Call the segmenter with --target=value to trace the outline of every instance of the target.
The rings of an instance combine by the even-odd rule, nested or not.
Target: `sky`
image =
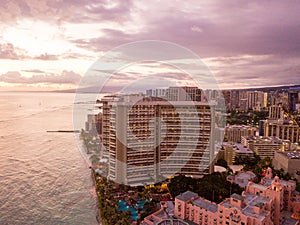
[[[138,41],[153,40],[173,43],[195,53],[207,66],[215,78],[221,88],[229,89],[278,85],[299,84],[300,66],[299,60],[300,50],[300,4],[296,1],[273,1],[257,0],[245,1],[231,0],[227,1],[171,0],[158,1],[118,0],[113,1],[101,0],[1,0],[0,9],[0,91],[40,91],[72,89],[85,86],[93,85],[93,81],[81,83],[81,79],[96,61],[108,52],[122,45]],[[145,82],[155,87],[178,83],[184,85],[190,83],[191,78],[180,68],[162,62],[137,62],[133,65],[129,65],[121,70],[110,72],[115,74],[113,84],[121,88],[132,85],[139,85]],[[194,66],[187,60],[183,60],[184,68]],[[137,79],[141,83],[134,84]]]

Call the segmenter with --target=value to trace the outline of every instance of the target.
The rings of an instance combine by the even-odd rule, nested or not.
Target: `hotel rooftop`
[[[291,180],[287,181],[283,180],[280,180],[280,184],[284,187],[289,187],[287,188],[294,186],[296,183],[296,181]],[[266,188],[270,186],[271,186],[273,179],[270,179],[265,177],[265,178],[262,179],[261,185],[259,184],[256,185],[264,186]]]
[[[179,219],[173,217],[174,215],[174,205],[172,201],[169,201],[165,202],[161,202],[161,209],[150,215],[146,217],[142,223],[142,225],[189,225],[189,223]]]
[[[216,213],[218,209],[218,206],[214,203],[198,196],[199,195],[195,193],[190,191],[187,191],[175,197],[178,199],[183,201],[187,201],[191,200],[190,203],[213,213]]]
[[[235,143],[233,146],[233,150],[238,153],[252,153],[254,152],[242,144],[238,143]]]
[[[198,196],[199,195],[191,191],[187,191],[175,197],[178,199],[183,201],[187,201],[193,198]]]
[[[278,152],[284,155],[290,159],[300,159],[300,152],[292,152],[289,151],[285,152]]]
[[[247,141],[252,141],[256,143],[265,144],[265,143],[276,144],[281,144],[285,141],[289,141],[287,140],[283,140],[275,136],[246,136],[248,137],[243,137],[241,138]]]
[[[200,207],[205,209],[213,213],[216,213],[218,210],[218,206],[215,204],[207,200],[200,198],[193,200],[192,203],[193,204]]]
[[[227,180],[230,182],[234,182],[234,183],[239,185],[241,187],[245,188],[248,184],[248,182],[253,180],[256,176],[255,174],[249,171],[247,172],[241,172],[236,175],[229,175],[227,176]]]
[[[244,215],[253,217],[257,219],[262,220],[267,216],[267,213],[266,212],[262,212],[259,214],[253,213],[254,206],[255,207],[261,207],[265,204],[263,203],[269,203],[271,200],[269,198],[265,198],[254,194],[247,193],[245,194],[247,195],[243,196],[236,194],[231,195],[231,198],[244,201],[244,207],[239,209],[241,210],[241,211]],[[237,206],[233,206],[230,202],[230,199],[228,199],[220,203],[220,204],[226,208],[232,208]]]

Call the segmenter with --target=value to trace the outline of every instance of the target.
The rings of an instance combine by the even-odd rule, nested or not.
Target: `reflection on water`
[[[50,133],[46,130],[72,130],[72,112],[73,94],[49,93],[0,93],[0,162],[0,224],[96,224],[96,201],[93,193],[94,189],[89,170],[78,149],[72,133]]]

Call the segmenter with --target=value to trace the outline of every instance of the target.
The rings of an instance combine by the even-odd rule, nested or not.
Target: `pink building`
[[[145,218],[144,225],[156,225],[183,224],[214,225],[299,225],[300,217],[300,193],[296,191],[296,182],[292,181],[284,181],[279,179],[276,175],[273,179],[272,168],[268,168],[266,175],[259,184],[252,182],[253,174],[249,173],[243,173],[231,179],[230,182],[235,182],[243,186],[246,181],[249,181],[244,192],[240,195],[236,194],[232,194],[229,198],[218,204],[212,202],[200,197],[195,192],[187,191],[175,197],[175,208],[171,203],[169,207],[163,206],[160,210]],[[178,223],[170,222],[174,220]]]
[[[196,193],[189,191],[177,196],[175,199],[175,206],[174,215],[178,218],[183,219],[181,220],[186,220],[199,224],[208,224],[208,221],[212,221],[217,222],[217,217],[218,205],[205,199],[199,197]]]
[[[280,180],[278,176],[273,177],[272,169],[268,168],[266,172],[266,176],[261,180],[261,184],[254,184],[250,182],[246,190],[252,193],[258,193],[258,190],[260,195],[265,196],[274,200],[275,202],[275,211],[274,220],[275,220],[274,224],[282,224],[283,220],[283,211],[293,212],[295,207],[296,209],[300,203],[300,193],[296,191],[296,182],[291,180],[289,181]]]
[[[253,180],[257,177],[256,176],[253,172],[249,171],[245,172],[241,172],[236,175],[228,175],[227,177],[227,181],[238,184],[240,187],[244,188],[248,185],[249,181],[255,181]]]
[[[274,222],[274,224],[283,224],[283,212],[285,211],[293,213],[293,209],[296,209],[300,201],[300,194],[296,190],[296,182],[291,180],[289,181],[280,180],[277,176],[273,177],[273,173],[271,168],[268,168],[266,172],[266,176],[261,180],[260,185],[252,182],[255,175],[251,172],[242,172],[234,176],[228,176],[227,180],[233,183],[233,182],[244,188],[246,188],[246,192],[262,196],[268,198],[272,199],[275,203],[274,204],[274,215],[271,216],[271,218]],[[244,184],[247,183],[247,185]]]
[[[174,218],[174,203],[170,201],[166,201],[168,202],[161,202],[160,205],[161,208],[157,211],[150,215],[145,218],[141,224],[144,225],[189,225],[188,223],[184,221],[177,218]]]
[[[268,168],[266,177],[262,179],[261,183],[257,184],[249,181],[245,191],[241,195],[235,194],[231,195],[231,197],[225,200],[221,204],[216,204],[200,197],[195,193],[188,191],[176,197],[175,202],[174,216],[183,220],[187,220],[200,225],[215,225],[219,224],[234,225],[295,225],[299,224],[300,212],[300,193],[296,191],[296,182],[292,181],[286,181],[280,180],[276,175],[273,180],[272,170]],[[250,177],[241,176],[246,180]]]
[[[251,225],[273,225],[270,212],[273,201],[269,199],[259,196],[253,194],[245,193],[244,191],[243,196],[237,194],[233,194],[230,198],[225,200],[221,204],[216,204],[200,197],[196,194],[192,192],[188,191],[176,197],[175,202],[175,206],[174,215],[179,218],[183,220],[187,220],[192,222],[196,224],[207,225],[230,224]]]

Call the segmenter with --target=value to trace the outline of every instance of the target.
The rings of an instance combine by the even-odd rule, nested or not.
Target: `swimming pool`
[[[136,207],[130,206],[127,205],[125,200],[119,200],[118,205],[118,210],[121,211],[125,212],[126,211],[131,211],[131,214],[130,219],[135,220],[135,222],[138,218],[138,212],[137,208],[138,209],[144,210],[144,204],[149,201],[147,200],[138,199],[136,205]]]

